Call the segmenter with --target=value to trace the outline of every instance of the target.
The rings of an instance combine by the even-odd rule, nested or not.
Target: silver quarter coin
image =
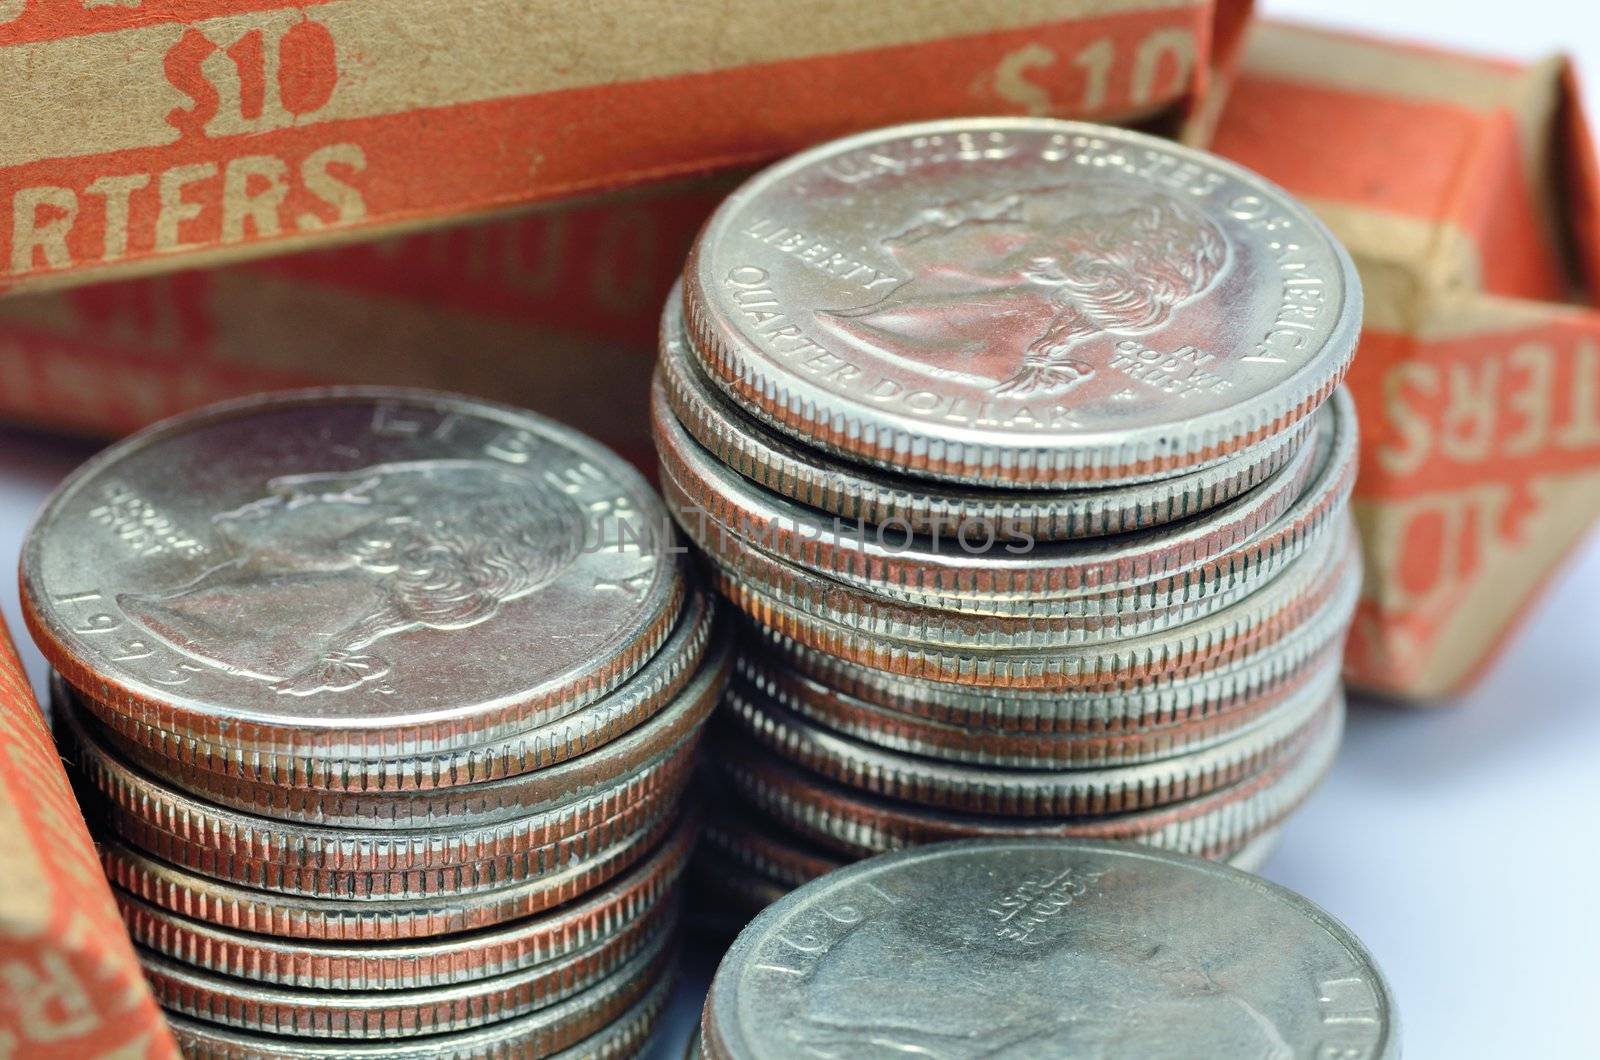
[[[1063,491],[983,489],[919,479],[864,465],[851,465],[778,434],[741,410],[706,378],[689,348],[682,320],[681,291],[672,291],[663,314],[658,369],[651,400],[669,407],[689,434],[717,459],[752,481],[791,500],[852,521],[906,527],[912,534],[973,539],[1055,541],[1137,531],[1201,513],[1263,483],[1294,454],[1311,426],[1310,418],[1219,463],[1193,472],[1127,486]]]
[[[1103,612],[1103,597],[1124,593],[1134,597],[1195,591],[1219,575],[1212,565],[1227,557],[1231,566],[1258,559],[1272,546],[1267,531],[1281,518],[1298,523],[1297,501],[1326,512],[1344,493],[1337,487],[1354,455],[1353,419],[1344,419],[1347,405],[1337,401],[1324,414],[1332,420],[1326,446],[1304,447],[1257,489],[1191,519],[1135,533],[1069,542],[1003,542],[950,535],[936,540],[915,538],[902,528],[847,523],[815,512],[762,488],[720,464],[686,432],[671,411],[657,406],[652,414],[667,505],[688,536],[709,553],[724,554],[729,537],[795,565],[877,593],[938,606],[942,597],[966,597],[972,610],[1009,613],[1013,601],[1091,598],[1078,606]]]
[[[334,897],[385,894],[398,897],[494,888],[513,879],[556,872],[569,861],[588,858],[650,826],[675,800],[688,781],[693,761],[694,738],[688,738],[666,762],[653,787],[622,802],[609,790],[545,811],[472,827],[376,830],[304,825],[219,808],[140,773],[97,742],[70,709],[56,716],[65,755],[74,761],[84,789],[95,792],[86,808],[104,814],[118,834],[143,848],[199,872],[251,886]]]
[[[640,962],[657,963],[669,952],[674,915],[665,922],[640,921],[617,935],[547,963],[472,982],[425,988],[361,992],[295,989],[223,976],[146,951],[137,954],[146,979],[161,1006],[189,1017],[243,1030],[296,1037],[344,1039],[403,1039],[465,1030],[510,1019],[559,1003]]]
[[[743,923],[727,924],[743,913],[746,920],[793,890],[840,868],[839,860],[787,847],[804,845],[802,841],[790,839],[780,841],[770,838],[775,826],[757,821],[751,828],[725,834],[713,842],[714,832],[706,832],[706,843],[696,854],[692,871],[697,899],[718,903],[719,929],[723,934],[735,934]],[[1247,872],[1258,872],[1274,853],[1281,838],[1281,828],[1273,828],[1242,845],[1221,862]],[[760,850],[760,856],[752,856],[750,850]]]
[[[460,895],[439,895],[418,899],[377,896],[358,900],[297,895],[242,886],[192,872],[162,860],[104,833],[95,835],[105,874],[116,887],[150,904],[195,920],[242,932],[283,938],[365,943],[423,939],[491,928],[566,906],[642,862],[658,848],[672,858],[686,856],[697,828],[694,818],[670,818],[614,848],[590,859],[570,863],[552,875],[517,880],[499,888]]]
[[[594,703],[549,722],[487,744],[427,749],[397,748],[388,757],[345,757],[341,749],[268,746],[220,733],[205,736],[159,729],[81,694],[76,697],[143,764],[157,774],[183,776],[190,785],[223,803],[277,806],[285,812],[342,812],[328,807],[366,806],[374,817],[396,813],[407,802],[392,797],[403,792],[422,792],[413,805],[418,807],[474,803],[482,793],[507,790],[515,786],[491,787],[495,781],[550,769],[616,741],[673,703],[699,693],[688,689],[718,671],[722,636],[714,625],[713,597],[703,591],[690,591],[680,622],[662,647],[621,686]]]
[[[118,890],[113,894],[135,944],[176,961],[222,975],[294,988],[345,991],[413,990],[468,982],[549,964],[587,949],[676,904],[689,851],[687,843],[669,841],[631,870],[557,909],[494,927],[434,939],[374,940],[351,943],[284,939],[234,930],[183,916]]]
[[[814,722],[740,681],[730,688],[723,718],[746,736],[789,761],[850,787],[915,804],[1014,817],[1057,817],[1128,812],[1183,801],[1239,782],[1299,747],[1304,730],[1320,716],[1338,680],[1331,671],[1255,721],[1205,748],[1171,753],[1147,762],[1098,768],[1023,768],[989,767],[922,757],[878,746]]]
[[[762,593],[756,585],[719,577],[718,588],[753,620],[818,651],[882,670],[923,680],[988,688],[1017,688],[1064,691],[1104,691],[1209,672],[1262,653],[1326,611],[1341,613],[1347,623],[1360,585],[1360,561],[1352,531],[1342,526],[1338,533],[1298,559],[1260,591],[1223,610],[1196,622],[1140,637],[1102,643],[1044,648],[960,648],[864,634],[831,620],[804,613]]]
[[[117,754],[164,783],[221,806],[245,813],[309,825],[362,830],[460,830],[542,814],[569,812],[581,805],[619,806],[674,785],[694,752],[698,734],[725,686],[732,650],[722,642],[676,698],[642,724],[585,753],[540,770],[485,782],[415,790],[354,792],[263,784],[201,769],[176,767],[142,742],[126,741],[89,722],[79,701],[55,679],[52,698],[79,723],[93,729]]]
[[[1334,759],[1342,732],[1344,709],[1342,694],[1333,697],[1320,720],[1305,733],[1303,748],[1233,786],[1175,805],[1122,814],[1068,818],[1017,818],[930,809],[845,787],[792,764],[744,740],[718,740],[710,761],[752,807],[799,835],[830,850],[858,858],[889,850],[958,838],[1022,836],[1132,840],[1193,855],[1219,859],[1231,857],[1260,834],[1278,826],[1315,788]]]
[[[1066,692],[1023,689],[990,689],[916,679],[870,667],[811,649],[776,631],[753,625],[745,635],[754,645],[741,654],[741,664],[751,668],[769,656],[773,665],[785,665],[812,680],[886,710],[952,725],[1014,733],[1090,737],[1119,734],[1222,717],[1257,698],[1287,688],[1319,663],[1336,665],[1349,615],[1330,609],[1309,618],[1306,623],[1266,650],[1202,674],[1155,679],[1129,688]]]
[[[1394,1002],[1381,971],[1360,941],[1327,913],[1290,891],[1229,867],[1120,844],[1052,841],[985,840],[941,845],[874,858],[802,887],[767,909],[743,931],[717,970],[702,1026],[708,1053],[731,1060],[794,1056],[799,1051],[854,1057],[929,1055],[954,1058],[1009,1056],[1096,1056],[1125,1058],[1342,1056],[1389,1060],[1400,1051]]]
[[[167,1018],[184,1056],[220,1060],[480,1060],[484,1057],[540,1056],[553,1060],[622,1060],[638,1056],[670,999],[674,977],[658,967],[646,967],[643,974],[618,974],[565,1001],[523,1016],[466,1032],[383,1042],[344,1041],[251,1033],[173,1014]]]
[[[1354,351],[1362,314],[1360,284],[1348,255],[1309,211],[1276,186],[1221,158],[1127,130],[1045,119],[971,118],[881,129],[821,145],[764,170],[732,194],[707,223],[685,267],[684,298],[688,332],[711,377],[742,406],[782,432],[843,457],[929,478],[986,485],[1058,487],[1154,478],[1206,466],[1286,429],[1316,408],[1338,382]]]
[[[734,684],[759,690],[759,694],[826,729],[892,751],[944,761],[1017,769],[1102,768],[1146,763],[1218,745],[1300,696],[1330,689],[1339,680],[1340,659],[1330,650],[1316,662],[1235,701],[1227,709],[1146,725],[1100,725],[1083,718],[1075,727],[1065,717],[1061,726],[1004,729],[953,723],[880,705],[816,680],[788,666],[749,657],[741,661],[741,679]]]
[[[407,390],[341,389],[247,399],[171,420],[105,450],[68,479],[40,513],[24,548],[21,576],[25,615],[47,659],[87,696],[154,728],[212,739],[386,757],[488,742],[571,713],[618,687],[658,649],[674,625],[684,587],[681,565],[669,551],[661,507],[643,477],[595,442],[539,416],[468,399]]]

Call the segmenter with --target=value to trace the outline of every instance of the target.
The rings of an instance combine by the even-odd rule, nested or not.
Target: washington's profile
[[[1228,243],[1221,229],[1191,204],[1169,193],[1127,189],[1108,182],[1080,182],[944,203],[921,211],[907,226],[880,241],[883,249],[908,279],[867,307],[817,312],[818,323],[846,342],[938,374],[974,377],[996,394],[1018,396],[1062,392],[1092,376],[1096,367],[1071,355],[1084,339],[1101,333],[1138,334],[1162,326],[1180,306],[1208,290],[1228,261]]]
[[[1297,1055],[1271,1018],[1225,982],[1229,970],[1212,955],[1187,953],[1119,923],[1099,928],[1065,917],[1053,936],[1023,947],[955,932],[951,923],[914,911],[862,925],[817,959],[808,976],[801,1005],[784,1029],[798,1056],[860,1060],[893,1060],[916,1057],[944,1060],[1028,1060],[1041,1056],[1068,1056],[1085,1060],[1191,1060],[1197,1041],[1230,1060],[1290,1060]]]
[[[459,631],[489,620],[506,604],[546,586],[570,566],[583,546],[583,515],[569,498],[520,470],[490,461],[469,459],[381,463],[345,473],[291,475],[270,479],[261,498],[211,519],[229,555],[189,582],[162,591],[121,594],[117,601],[129,620],[200,664],[268,683],[280,693],[300,696],[350,689],[388,674],[390,662],[368,649],[383,639],[414,630]]]

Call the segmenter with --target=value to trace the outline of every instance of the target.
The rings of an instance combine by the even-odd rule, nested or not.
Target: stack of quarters
[[[833,866],[877,852],[946,838],[1048,836],[1127,839],[1252,867],[1267,854],[1280,824],[1317,784],[1338,748],[1343,712],[1339,657],[1362,574],[1346,507],[1356,467],[1356,418],[1340,382],[1354,353],[1362,305],[1350,259],[1313,215],[1267,181],[1218,158],[1135,132],[1041,119],[981,119],[892,128],[820,146],[754,176],[706,223],[664,314],[652,412],[665,500],[741,618],[735,676],[707,758],[727,791],[709,818],[700,869],[728,901],[752,910]]]
[[[51,665],[57,733],[145,971],[186,1053],[217,1056],[452,1056],[626,1053],[643,1041],[667,997],[682,879],[694,833],[680,806],[703,724],[722,692],[731,663],[714,630],[712,598],[690,579],[660,502],[639,473],[587,438],[527,412],[415,390],[340,390],[270,396],[218,407],[163,423],[108,450],[71,477],[46,506],[26,543],[21,576],[27,621]]]

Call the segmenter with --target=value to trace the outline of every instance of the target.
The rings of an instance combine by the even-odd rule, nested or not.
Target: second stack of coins
[[[742,612],[742,645],[710,758],[733,797],[708,822],[704,880],[751,909],[839,863],[889,849],[954,837],[1063,836],[1136,840],[1191,854],[1258,865],[1281,823],[1328,769],[1341,735],[1340,656],[1361,573],[1346,511],[1355,468],[1356,419],[1340,383],[1354,352],[1362,299],[1348,256],[1306,210],[1271,185],[1227,162],[1141,134],[1074,123],[1021,119],[956,121],[881,130],[812,149],[751,178],[706,224],[664,315],[652,414],[668,508],[705,555],[721,592]]]
[[[217,407],[162,424],[104,452],[65,483],[40,516],[24,550],[22,581],[27,621],[55,671],[53,704],[58,736],[149,979],[186,1053],[216,1056],[626,1055],[644,1042],[669,993],[679,890],[694,831],[680,807],[702,727],[725,684],[730,655],[714,633],[712,600],[687,577],[658,501],[640,475],[590,440],[537,416],[467,399],[412,391],[338,390],[275,396]]]

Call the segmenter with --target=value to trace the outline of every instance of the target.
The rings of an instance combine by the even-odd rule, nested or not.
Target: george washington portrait
[[[268,481],[260,498],[211,518],[226,558],[188,582],[159,591],[121,594],[117,603],[131,622],[200,664],[267,683],[279,693],[298,696],[346,690],[383,677],[392,667],[379,649],[383,640],[415,630],[444,635],[491,620],[505,605],[549,584],[571,565],[583,545],[583,517],[573,501],[513,468],[483,459],[388,462],[348,472],[283,476]]]
[[[930,1060],[1028,1060],[1045,1055],[1096,1060],[1138,1057],[1150,1060],[1191,1060],[1195,1042],[1206,1042],[1231,1060],[1291,1060],[1296,1054],[1272,1018],[1227,984],[1227,969],[1210,960],[1182,953],[1123,924],[1080,940],[1070,918],[1063,918],[1053,935],[1021,948],[999,939],[965,933],[920,909],[864,924],[822,956],[813,967],[800,1006],[785,1022],[796,1055],[826,1060],[892,1060],[918,1056]]]
[[[1102,334],[1137,335],[1162,326],[1185,304],[1212,287],[1228,261],[1228,244],[1222,231],[1189,202],[1171,194],[1090,181],[946,202],[920,211],[908,224],[881,240],[881,248],[908,279],[868,306],[817,312],[818,325],[843,342],[942,376],[965,377],[997,394],[1022,397],[1063,392],[1091,377],[1096,367],[1074,353],[1083,340]]]

